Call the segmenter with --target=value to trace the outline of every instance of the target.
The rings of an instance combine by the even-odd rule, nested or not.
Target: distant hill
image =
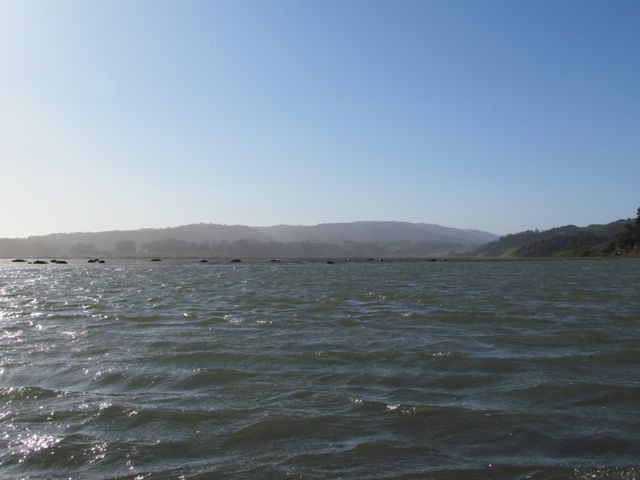
[[[432,224],[414,223],[391,221],[362,221],[349,223],[329,223],[312,226],[292,226],[284,225],[254,228],[275,241],[284,242],[298,242],[302,241],[319,242],[375,242],[380,243],[437,241],[465,245],[476,245],[486,243],[497,238],[494,234],[476,230],[463,230]]]
[[[549,229],[544,231],[528,231],[506,235],[494,241],[484,245],[472,252],[474,256],[496,258],[584,256],[630,255],[638,253],[639,244],[633,237],[635,229],[640,229],[640,225],[634,224],[634,220],[628,219],[601,225],[590,225],[586,227],[579,227],[571,225]]]
[[[0,239],[0,258],[23,257],[89,257],[93,256],[114,257],[165,256],[178,257],[187,256],[300,257],[381,257],[385,256],[406,257],[432,256],[466,252],[497,238],[494,234],[482,231],[458,229],[431,224],[391,222],[360,222],[323,224],[312,226],[294,226],[282,225],[267,227],[252,227],[240,225],[196,224],[160,229],[148,229],[121,231],[61,233],[23,238]]]

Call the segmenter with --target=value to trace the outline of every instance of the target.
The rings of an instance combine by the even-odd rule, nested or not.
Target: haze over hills
[[[252,227],[240,225],[195,224],[159,229],[147,229],[120,231],[61,233],[23,238],[0,239],[0,257],[79,257],[90,256],[129,257],[159,255],[178,257],[183,256],[218,256],[281,257],[382,256],[415,257],[465,252],[496,239],[496,235],[485,231],[459,229],[432,224],[386,221],[363,221],[348,223],[331,223],[312,226],[296,226],[280,225],[268,227]]]
[[[301,241],[320,242],[372,242],[370,241],[385,243],[413,241],[413,242],[436,241],[458,243],[462,245],[483,244],[496,239],[496,235],[488,232],[467,229],[463,230],[434,224],[415,223],[391,221],[386,222],[374,221],[362,221],[350,223],[328,223],[311,226],[294,226],[282,225],[267,227],[257,227],[256,229],[275,240],[281,242],[297,242]]]
[[[22,238],[0,238],[0,258],[31,257],[138,257],[155,256],[178,257],[246,257],[261,258],[362,257],[403,257],[458,256],[488,258],[635,255],[640,254],[640,215],[635,219],[619,220],[607,224],[582,227],[570,225],[539,231],[530,230],[500,237],[485,231],[454,228],[431,224],[390,221],[364,221],[348,223],[329,223],[310,226],[279,225],[264,227],[252,227],[240,225],[195,224],[159,229],[120,230],[99,232],[60,233]]]

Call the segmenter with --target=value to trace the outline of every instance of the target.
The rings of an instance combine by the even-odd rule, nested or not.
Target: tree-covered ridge
[[[542,257],[632,255],[640,255],[640,209],[638,209],[638,217],[634,219],[620,220],[604,225],[590,225],[586,227],[579,227],[571,225],[549,229],[544,231],[528,231],[506,235],[477,249],[474,253],[481,257]]]
[[[640,208],[637,208],[636,218],[634,222],[627,222],[624,226],[623,230],[616,235],[608,247],[608,251],[611,253],[620,255],[625,254],[640,255]]]

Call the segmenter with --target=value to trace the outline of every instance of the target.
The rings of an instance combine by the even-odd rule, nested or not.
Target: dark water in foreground
[[[640,478],[640,261],[567,261],[569,262],[200,265],[194,264],[16,265],[3,261],[0,270],[0,478],[146,479],[335,479],[482,479]]]

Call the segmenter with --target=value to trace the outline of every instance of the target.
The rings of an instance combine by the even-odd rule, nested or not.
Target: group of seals
[[[11,261],[14,263],[25,263],[39,265],[48,264],[49,262],[42,260],[36,260],[31,262],[31,261],[27,262],[27,260],[23,259],[15,259]],[[68,262],[64,260],[51,259],[50,263],[57,264],[67,264]]]
[[[46,264],[49,262],[42,260],[36,260],[32,262],[24,259],[15,259],[11,261],[15,263],[44,264]],[[88,260],[88,263],[96,263],[103,264],[107,262],[103,259],[94,258]],[[59,264],[67,264],[68,262],[64,260],[53,259],[50,263]],[[241,263],[244,261],[236,258],[230,260],[230,263]],[[373,258],[367,258],[366,260],[370,262],[375,261],[384,262],[383,258],[376,260]],[[151,258],[149,262],[160,262],[163,260],[160,258]],[[270,262],[273,263],[278,263],[281,261],[278,259],[271,259]],[[203,259],[198,262],[201,263],[208,263],[208,259]],[[335,264],[335,261],[329,260],[325,263],[330,264]],[[346,259],[345,262],[350,262],[352,259]],[[436,261],[436,259],[430,259],[430,261]]]

